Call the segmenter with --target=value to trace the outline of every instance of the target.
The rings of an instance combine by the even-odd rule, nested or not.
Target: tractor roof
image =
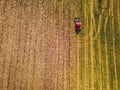
[[[80,22],[80,18],[79,17],[75,17],[77,18],[74,18],[75,23],[76,22]]]

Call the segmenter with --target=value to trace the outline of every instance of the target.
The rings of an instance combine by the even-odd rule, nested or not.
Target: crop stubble
[[[98,8],[98,2],[95,0],[86,0],[82,1],[76,0],[77,1],[71,0],[36,0],[15,0],[11,1],[7,0],[1,0],[0,3],[0,89],[3,90],[89,90],[87,89],[94,90],[113,90],[111,89],[119,90],[120,86],[118,84],[120,81],[119,73],[120,69],[120,64],[119,66],[120,60],[120,38],[119,40],[120,34],[120,21],[119,17],[120,11],[120,4],[119,0],[113,1],[109,1],[110,5],[108,9],[102,9],[104,10]],[[80,35],[76,36],[74,30],[74,25],[73,18],[76,16],[81,16],[82,24],[82,30]]]

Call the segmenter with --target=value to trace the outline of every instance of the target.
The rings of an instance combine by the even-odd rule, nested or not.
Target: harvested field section
[[[71,66],[71,71],[70,69],[70,65],[75,67],[76,63],[75,47],[75,43],[73,43],[75,39],[75,38],[70,39],[70,36],[74,37],[75,35],[76,34],[71,35],[71,28],[70,19],[73,19],[73,17],[68,16],[70,12],[69,6],[69,2],[67,0],[66,2],[60,1],[31,1],[33,0],[25,1],[20,1],[14,0],[16,1],[0,1],[0,23],[1,21],[0,30],[0,50],[1,54],[0,59],[0,89],[3,90],[54,90],[52,89],[59,90],[70,90],[70,88],[75,88],[74,82],[76,82],[75,76],[73,75],[76,75],[76,71]],[[71,57],[72,59],[71,63],[70,64]],[[74,85],[70,86],[70,83]],[[70,56],[71,52],[73,54]]]

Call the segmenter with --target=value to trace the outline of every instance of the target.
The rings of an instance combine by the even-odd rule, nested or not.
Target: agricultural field
[[[0,90],[120,90],[120,0],[0,0]],[[82,24],[81,32],[77,35],[75,32],[74,19],[76,17],[80,17]]]

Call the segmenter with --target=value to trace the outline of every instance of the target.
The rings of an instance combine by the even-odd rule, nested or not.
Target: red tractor
[[[81,25],[80,18],[74,18],[75,26],[75,31],[78,35],[81,30]]]

